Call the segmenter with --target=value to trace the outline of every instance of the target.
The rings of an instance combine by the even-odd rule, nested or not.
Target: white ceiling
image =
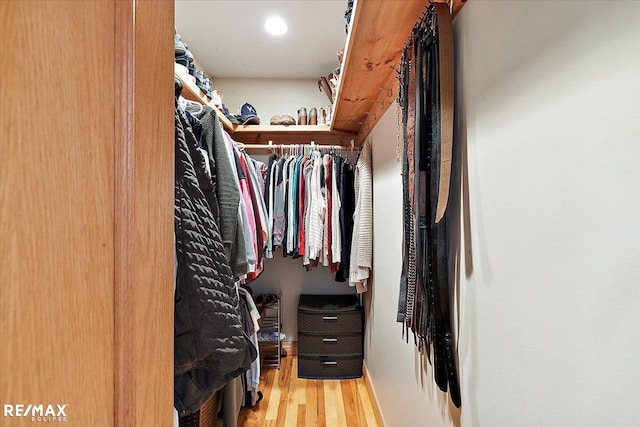
[[[336,53],[344,47],[346,37],[344,16],[347,0],[187,0],[176,0],[175,11],[175,27],[197,61],[212,78],[266,78],[315,79],[328,74],[339,65]],[[265,19],[273,15],[278,15],[284,19],[289,29],[285,35],[277,37],[269,35],[264,28]]]

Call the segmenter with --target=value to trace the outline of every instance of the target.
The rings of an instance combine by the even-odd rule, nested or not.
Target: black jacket
[[[257,351],[243,331],[239,299],[225,254],[217,222],[208,200],[198,182],[203,180],[202,162],[193,162],[198,158],[197,143],[181,113],[176,107],[175,116],[175,230],[177,265],[175,304],[175,384],[175,406],[182,415],[195,411],[216,391],[221,388],[230,380],[246,371],[257,355]]]

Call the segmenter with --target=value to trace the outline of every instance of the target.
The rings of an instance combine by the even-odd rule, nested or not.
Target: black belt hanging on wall
[[[449,230],[452,218],[451,209],[447,210],[451,178],[454,96],[453,34],[450,14],[446,4],[437,3],[430,6],[414,28],[403,53],[399,73],[400,85],[398,99],[401,110],[404,149],[403,158],[403,217],[404,227],[403,262],[397,320],[413,332],[415,341],[421,351],[425,351],[434,368],[435,382],[442,391],[449,393],[456,408],[461,404],[451,315],[450,292],[453,282],[449,255],[451,244]]]

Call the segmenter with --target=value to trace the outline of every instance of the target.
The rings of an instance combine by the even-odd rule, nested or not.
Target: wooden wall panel
[[[0,1],[0,50],[1,54],[0,105],[1,134],[0,179],[0,404],[66,404],[67,426],[170,426],[172,421],[173,383],[173,92],[172,66],[173,1],[61,1]],[[31,417],[6,417],[0,411],[0,426],[33,425]]]
[[[1,198],[0,205],[0,404],[66,404],[67,426],[113,426],[114,324],[113,316],[114,130],[114,7],[112,2],[60,1],[13,1],[0,3],[0,50],[1,54],[0,103],[1,138],[0,173]],[[31,418],[11,418],[0,415],[0,425],[33,425]]]
[[[173,404],[173,273],[174,267],[173,236],[174,200],[174,91],[173,67],[174,1],[137,1],[136,6],[135,37],[135,79],[134,144],[135,242],[133,250],[136,311],[133,326],[135,331],[137,379],[136,396],[136,426],[170,426]]]

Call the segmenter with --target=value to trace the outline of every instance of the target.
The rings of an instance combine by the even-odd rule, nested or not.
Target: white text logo
[[[3,417],[18,417],[31,418],[31,421],[40,422],[66,422],[67,415],[66,410],[69,405],[65,404],[4,404],[3,411]]]

